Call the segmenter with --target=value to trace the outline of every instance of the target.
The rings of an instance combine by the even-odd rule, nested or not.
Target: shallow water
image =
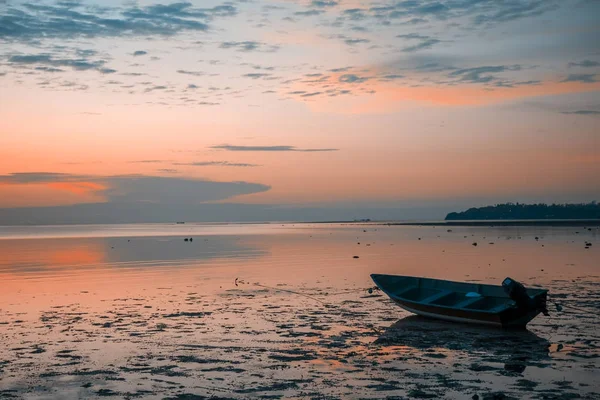
[[[52,399],[105,397],[163,399],[244,398],[463,398],[501,393],[510,398],[599,398],[600,336],[594,329],[599,320],[600,244],[598,228],[506,227],[437,227],[323,224],[184,225],[142,224],[113,226],[0,227],[0,398]],[[390,273],[499,284],[505,276],[550,289],[550,297],[564,306],[562,311],[534,319],[527,332],[508,332],[414,318],[376,291],[369,293],[371,273]]]

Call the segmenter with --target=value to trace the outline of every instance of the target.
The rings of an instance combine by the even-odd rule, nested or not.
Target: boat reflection
[[[475,325],[468,325],[431,319],[415,315],[412,315],[399,320],[390,326],[375,340],[375,344],[387,347],[407,347],[422,351],[428,351],[434,349],[445,351],[449,353],[465,353],[470,356],[476,356],[480,361],[504,364],[505,371],[520,373],[524,371],[527,366],[542,366],[550,360],[549,350],[550,342],[530,331],[513,331]]]

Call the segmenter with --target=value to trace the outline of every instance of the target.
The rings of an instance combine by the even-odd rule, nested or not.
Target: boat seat
[[[453,306],[453,308],[464,308],[482,299],[484,297],[475,297],[473,298],[469,298]]]
[[[420,301],[422,303],[430,303],[446,296],[454,292],[453,291],[447,290],[445,290],[441,291],[441,292],[428,297]]]

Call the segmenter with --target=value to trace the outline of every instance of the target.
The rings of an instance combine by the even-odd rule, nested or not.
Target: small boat
[[[508,328],[522,328],[540,313],[547,315],[546,303],[548,290],[533,288],[526,288],[518,282],[510,278],[506,278],[501,285],[492,285],[449,281],[428,278],[392,275],[372,274],[371,277],[377,286],[393,300],[398,305],[408,311],[422,316],[457,322],[472,323]]]

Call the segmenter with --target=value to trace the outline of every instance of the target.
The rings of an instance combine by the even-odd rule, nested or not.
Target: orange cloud
[[[532,85],[512,87],[493,88],[478,86],[465,86],[413,87],[400,87],[381,84],[373,88],[377,92],[372,101],[353,110],[355,113],[374,112],[385,109],[388,102],[416,101],[446,106],[479,106],[522,98],[594,91],[600,90],[600,83],[591,83],[570,82],[566,83],[556,82],[544,82],[538,85]]]
[[[90,182],[54,182],[32,183],[14,183],[0,182],[0,207],[23,207],[54,206],[71,204],[105,202],[106,200],[102,193],[107,187],[98,183]]]
[[[527,85],[512,87],[494,87],[472,84],[460,84],[453,86],[444,85],[414,86],[402,85],[396,82],[385,82],[379,81],[369,72],[336,72],[321,78],[307,79],[296,84],[292,90],[287,90],[285,96],[293,94],[295,99],[305,102],[312,111],[319,112],[329,112],[349,114],[372,114],[393,112],[401,108],[419,103],[435,106],[483,106],[496,103],[530,97],[556,95],[572,93],[592,92],[600,90],[600,82],[592,83],[546,81],[536,85]],[[342,82],[345,74],[356,75],[358,80],[351,82]],[[342,90],[351,90],[350,94],[340,95]],[[319,95],[302,95],[302,91],[308,93],[319,93]]]
[[[74,194],[84,196],[88,196],[94,192],[103,191],[107,189],[107,187],[97,183],[91,182],[52,182],[47,184],[50,188],[67,191]]]

